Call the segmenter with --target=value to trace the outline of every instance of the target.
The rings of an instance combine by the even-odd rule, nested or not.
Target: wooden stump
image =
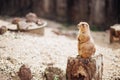
[[[115,42],[114,37],[119,39],[119,43],[120,41],[120,25],[116,24],[116,25],[110,27],[110,42],[111,44],[114,40]]]
[[[75,57],[77,58],[72,57],[68,58],[68,60],[66,72],[66,80],[102,80],[103,65],[102,56],[103,55],[98,55],[100,56],[96,56],[95,58],[88,59],[84,59],[80,57]]]

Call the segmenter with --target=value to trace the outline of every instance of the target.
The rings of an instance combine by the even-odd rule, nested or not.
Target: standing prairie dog
[[[77,36],[78,40],[78,55],[82,57],[83,58],[89,58],[95,53],[96,49],[92,38],[90,34],[90,31],[88,23],[84,22],[80,22],[78,25],[79,33],[78,34],[78,38]]]

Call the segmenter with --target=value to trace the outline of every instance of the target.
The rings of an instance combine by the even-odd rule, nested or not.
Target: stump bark
[[[95,57],[90,59],[84,59],[80,57],[75,57],[77,58],[71,57],[68,58],[66,73],[66,80],[102,80],[103,65],[103,60],[102,62],[103,58],[102,60],[102,55],[99,55]]]
[[[114,38],[115,37],[116,39],[117,37],[120,43],[120,25],[116,24],[116,25],[110,27],[110,43],[111,43],[115,41]]]

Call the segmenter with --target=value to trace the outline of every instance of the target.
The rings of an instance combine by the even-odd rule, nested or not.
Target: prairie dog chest
[[[79,43],[84,43],[88,41],[94,42],[93,41],[93,40],[90,34],[90,29],[88,23],[84,22],[80,22],[78,25],[78,28],[79,30],[77,38]]]

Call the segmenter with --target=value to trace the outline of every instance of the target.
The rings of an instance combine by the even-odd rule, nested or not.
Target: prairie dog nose
[[[83,26],[84,26],[84,24],[80,24]]]
[[[85,24],[81,24],[81,27],[84,28],[85,28]]]

